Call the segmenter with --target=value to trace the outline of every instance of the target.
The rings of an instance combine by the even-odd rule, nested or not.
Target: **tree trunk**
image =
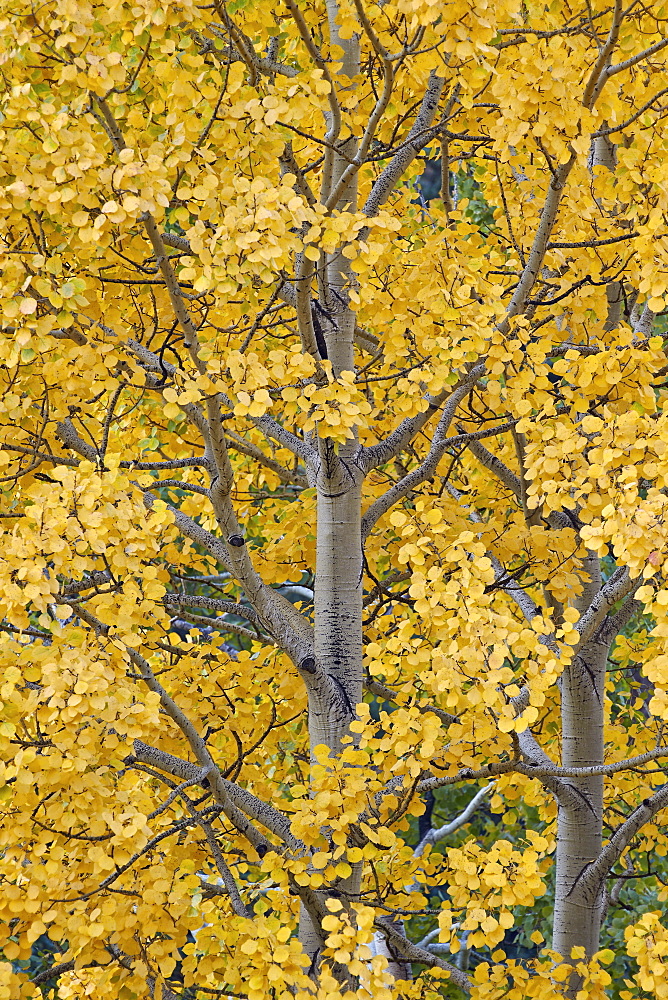
[[[318,439],[319,465],[316,479],[317,507],[316,577],[314,595],[314,652],[319,665],[333,680],[341,695],[338,707],[333,707],[331,697],[321,697],[316,689],[309,693],[309,736],[311,749],[322,744],[334,755],[338,754],[358,703],[362,701],[362,579],[361,512],[363,475],[353,461],[359,445],[356,438],[337,447],[330,439]],[[339,253],[326,256],[321,263],[319,319],[334,377],[353,369],[355,316],[348,306],[348,289],[352,274],[348,260]],[[359,71],[359,45],[357,37],[340,40],[336,23],[339,12],[336,0],[327,3],[330,43],[341,47],[344,53],[339,76],[354,77]],[[305,950],[317,964],[317,951],[325,938],[302,905],[300,924],[300,939]],[[324,178],[323,185],[330,191],[334,190],[355,151],[354,141],[340,142],[346,151],[346,157],[333,154],[331,176]],[[338,886],[344,899],[355,899],[360,892],[362,864],[355,863],[351,875]],[[335,208],[356,211],[357,180],[355,175],[344,189]],[[323,190],[323,202],[329,192]]]
[[[599,855],[602,843],[603,776],[596,776],[569,779],[568,783],[577,790],[582,803],[574,808],[561,807],[559,811],[556,868],[556,890],[553,947],[566,958],[574,945],[583,945],[590,956],[597,950],[600,926],[601,900],[585,899],[578,889],[578,880],[585,867]],[[603,693],[607,646],[592,648],[593,643],[585,647],[564,672],[561,685],[563,732],[562,761],[564,767],[585,767],[603,763]]]
[[[329,707],[329,716],[322,717],[317,704],[310,705],[309,729],[312,747],[324,743],[332,752],[337,753],[357,705],[362,699],[362,635],[361,475],[346,459],[350,457],[351,448],[341,449],[344,454],[335,455],[331,442],[324,442],[321,449],[321,467],[317,483],[317,519],[318,523],[315,594],[315,656],[325,671],[332,677],[341,693],[341,712],[335,715]]]
[[[576,790],[580,803],[574,806],[561,805],[559,810],[556,867],[555,906],[553,921],[553,948],[565,958],[570,958],[572,948],[582,945],[588,958],[598,950],[603,900],[600,894],[581,884],[581,877],[587,867],[599,854],[602,846],[603,775],[567,779],[568,784]],[[585,767],[604,764],[604,694],[605,674],[609,645],[595,638],[583,646],[561,677],[562,763],[564,767]],[[577,604],[581,612],[585,610],[600,587],[600,571],[597,557],[589,556],[586,562],[588,577],[584,592]],[[578,984],[574,975],[566,995],[576,995]]]

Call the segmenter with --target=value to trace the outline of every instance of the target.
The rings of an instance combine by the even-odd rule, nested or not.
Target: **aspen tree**
[[[246,1000],[399,1000],[666,997],[668,746],[668,439],[667,380],[668,206],[668,3],[429,0],[214,0],[213,4],[67,0],[37,6],[0,0],[2,99],[0,130],[0,513],[4,534],[0,578],[0,1000],[36,997],[53,988],[61,998],[242,998]],[[425,197],[424,164],[438,162],[439,193]],[[52,959],[34,971],[39,942],[47,941]]]

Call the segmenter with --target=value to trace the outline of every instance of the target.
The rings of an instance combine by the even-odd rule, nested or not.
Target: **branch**
[[[126,646],[125,653],[139,671],[142,679],[150,690],[158,694],[162,708],[180,730],[188,742],[199,764],[199,769],[188,764],[188,774],[178,773],[186,780],[203,773],[210,776],[210,783],[218,806],[237,830],[247,839],[261,858],[276,847],[270,844],[229,797],[226,783],[216,766],[203,739],[191,721],[175,702],[156,678],[147,660],[135,650]],[[75,611],[80,618],[92,627],[97,635],[109,635],[110,628],[80,606],[73,605]],[[132,859],[129,863],[107,878],[99,888],[103,888],[130,866]],[[158,755],[161,753],[141,743],[145,751]],[[192,819],[180,822],[193,823]],[[164,835],[169,835],[169,830]]]
[[[198,467],[209,468],[210,464],[206,456],[167,460],[159,462],[150,462],[139,460],[124,460],[119,463],[121,468],[141,471],[166,470],[189,467]],[[80,437],[69,418],[56,426],[56,434],[66,447],[78,452],[84,459],[98,463],[98,452]],[[1,449],[34,456],[41,461],[48,461],[55,465],[62,465],[70,467],[79,467],[79,460],[65,456],[42,453],[22,446],[3,444]],[[197,408],[187,404],[181,408],[192,419],[192,412]],[[200,420],[192,420],[201,431],[200,425],[204,419],[202,414]],[[155,355],[156,361],[156,370],[160,370],[158,366],[158,359]],[[129,341],[131,348],[133,342]],[[175,371],[174,366],[169,366]]]
[[[404,449],[432,416],[434,412],[442,407],[443,411],[435,431],[432,443],[443,441],[460,403],[472,390],[475,385],[485,372],[485,364],[478,364],[464,376],[458,385],[447,395],[443,393],[436,397],[429,397],[429,405],[426,411],[404,421],[389,436],[386,440],[376,445],[362,449],[359,460],[360,467],[367,472],[380,465],[388,462]],[[502,428],[461,434],[457,438],[450,439],[450,443],[476,439],[497,433],[506,428]]]
[[[494,568],[496,581],[501,587],[513,600],[529,624],[536,617],[542,613],[530,596],[515,579],[508,579],[508,574],[499,560],[493,553],[487,552]],[[558,650],[553,638],[549,636],[542,636],[542,641],[558,655]],[[453,485],[447,484],[448,491],[457,501],[461,502],[463,496]],[[476,523],[481,523],[482,519],[476,511],[469,509],[469,518]]]
[[[606,136],[622,130],[629,126],[634,122],[645,112],[651,108],[653,104],[663,96],[668,93],[668,88],[664,88],[657,93],[654,97],[647,102],[628,119],[624,122],[618,125],[601,129],[594,133],[592,137],[595,138]]]
[[[631,580],[627,567],[618,567],[599,591],[587,609],[580,618],[575,627],[580,635],[580,639],[575,649],[579,649],[589,641],[607,616],[610,609],[615,603],[639,587],[641,580]]]
[[[316,204],[317,199],[310,186],[295,157],[292,146],[292,142],[288,141],[279,157],[282,173],[292,173],[295,177],[295,183],[294,187],[295,191],[302,195],[305,201],[312,207]],[[244,341],[246,346],[250,339],[251,335],[249,332]],[[280,284],[272,298],[273,299],[278,296],[280,289]],[[257,328],[259,322],[257,318],[253,323],[253,327]],[[264,314],[267,307],[265,307],[261,316]],[[244,351],[244,345],[240,350]]]
[[[163,598],[164,604],[185,607],[197,607],[220,612],[224,614],[232,614],[252,622],[258,629],[262,628],[262,623],[254,608],[228,600],[184,594],[168,593]]]
[[[220,2],[216,2],[215,6],[233,41],[241,57],[241,61],[245,62],[251,71],[251,85],[255,85],[257,81],[257,74],[261,73],[272,78],[276,73],[290,78],[295,77],[300,71],[298,67],[293,67],[277,62],[272,58],[258,56],[251,39],[235,24],[226,8]],[[209,25],[209,29],[220,38],[227,40],[226,36],[213,25]]]
[[[517,734],[519,748],[525,763],[533,768],[539,766],[548,771],[554,771],[556,767],[555,763],[539,744],[528,728],[521,733]],[[562,808],[576,809],[581,802],[576,790],[566,781],[559,777],[551,774],[543,774],[537,776],[545,788],[551,793]],[[518,715],[521,709],[519,704],[515,705]],[[529,691],[527,686],[525,690],[528,697]],[[521,695],[517,698],[523,701]]]
[[[209,495],[218,522],[225,532],[229,547],[232,538],[243,538],[231,499],[234,478],[221,421],[221,403],[226,397],[218,393],[206,397],[207,425],[202,429],[213,463],[212,477]],[[166,284],[175,316],[184,336],[184,342],[200,375],[206,374],[206,366],[200,359],[197,331],[184,302],[180,287],[155,221],[150,213],[145,212],[141,217],[154,250],[154,256]],[[228,558],[240,582],[247,581],[255,575],[249,554],[242,541],[242,550],[229,550]]]
[[[375,925],[385,936],[389,945],[396,949],[402,955],[411,961],[433,967],[435,966],[449,973],[451,981],[465,993],[470,995],[473,985],[471,980],[460,970],[417,945],[410,942],[392,922],[390,917],[376,917]]]
[[[563,191],[570,173],[577,159],[577,154],[572,148],[568,161],[559,165],[554,172],[542,209],[538,226],[530,253],[510,303],[505,317],[499,325],[499,330],[504,334],[508,332],[511,318],[521,313],[524,309],[531,291],[541,271],[548,245],[555,223]],[[582,103],[586,108],[591,109],[599,95],[607,78],[606,69],[617,41],[623,14],[623,0],[615,0],[615,5],[612,24],[606,41],[593,68],[583,94]]]
[[[182,513],[180,509],[171,505],[167,504],[167,508],[171,513],[178,528],[192,541],[202,546],[215,560],[223,565],[227,571],[231,572],[229,564],[227,547],[223,544],[221,540],[200,525],[193,519]],[[153,508],[154,498],[145,487],[135,484],[143,493],[144,504],[149,509]]]
[[[381,44],[367,18],[363,7],[359,0],[353,0],[360,20],[383,66],[384,80],[382,93],[378,97],[359,144],[358,149],[353,159],[343,171],[334,189],[329,195],[326,202],[326,207],[329,211],[336,207],[343,193],[366,160],[367,154],[381,118],[387,107],[391,97],[394,80],[394,71],[391,59],[385,49]]]
[[[3,442],[0,450],[7,451],[13,451],[22,454],[29,455],[42,462],[49,462],[54,465],[62,465],[70,467],[78,467],[79,461],[66,456],[56,455],[40,452],[28,447],[16,445],[11,445]]]
[[[342,122],[340,105],[338,99],[335,85],[328,64],[316,44],[300,9],[294,0],[285,0],[304,44],[309,54],[322,73],[329,86],[328,96],[329,109],[324,115],[327,126],[327,131],[321,144],[325,147],[320,198],[321,203],[326,203],[329,193],[333,174],[334,154],[346,143],[339,143]]]
[[[220,876],[224,884],[234,911],[237,915],[249,919],[253,918],[252,910],[243,902],[236,882],[225,860],[211,825],[200,819],[200,826],[204,832]]]
[[[583,105],[591,110],[609,75],[609,65],[611,57],[619,36],[619,32],[623,18],[623,0],[615,0],[612,23],[605,43],[600,50],[598,59],[592,70],[583,95]]]
[[[515,425],[516,419],[496,427],[467,434],[461,434],[448,439],[444,437],[457,405],[461,400],[473,387],[484,371],[484,365],[479,365],[471,373],[466,382],[462,384],[457,392],[452,395],[435,431],[428,454],[421,464],[396,483],[382,496],[377,499],[366,511],[362,520],[362,538],[366,537],[376,521],[403,497],[414,490],[419,484],[435,475],[438,464],[448,448],[467,445],[469,441],[499,434]]]
[[[609,77],[619,72],[629,68],[635,65],[644,59],[648,58],[668,45],[668,38],[660,41],[637,54],[615,65],[609,66],[606,72],[606,77]]]
[[[69,418],[67,418],[56,425],[56,434],[65,447],[75,451],[86,460],[97,463],[99,458],[97,449],[92,446],[83,440],[80,436]]]
[[[418,153],[433,136],[428,130],[433,121],[443,89],[445,80],[432,71],[420,110],[404,144],[381,173],[374,183],[363,209],[366,216],[374,216],[390,195],[398,181]]]
[[[190,256],[196,256],[195,252],[192,250],[190,242],[187,238],[170,233],[163,232],[160,234],[162,240],[165,245],[182,251]]]
[[[508,574],[498,558],[491,553],[488,553],[495,571],[495,580],[514,602],[528,623],[541,614],[540,609],[519,582],[513,578],[509,578]],[[542,636],[542,641],[551,648],[553,652],[559,653],[552,637]]]
[[[363,448],[359,457],[358,463],[365,473],[395,458],[414,438],[441,407],[443,403],[448,397],[448,389],[435,396],[426,396],[427,408],[413,417],[407,418],[383,441],[377,444]]]
[[[650,309],[648,304],[645,304],[644,309],[636,321],[632,323],[634,333],[639,334],[645,338],[651,337],[656,314]]]
[[[167,288],[174,314],[183,334],[185,347],[190,350],[197,344],[197,332],[184,301],[179,283],[168,256],[165,251],[165,245],[154,219],[150,213],[146,212],[139,218],[143,223],[152,246],[155,260]],[[202,375],[206,371],[195,355],[193,359]]]
[[[205,456],[196,457],[167,460],[159,462],[133,461],[122,461],[119,466],[135,471],[166,471],[181,468],[199,467],[207,469],[210,469],[210,463]]]
[[[647,823],[659,812],[668,806],[668,783],[666,783],[652,796],[645,799],[617,829],[599,855],[585,871],[582,877],[584,881],[596,887],[600,886],[614,865],[639,831]]]
[[[57,978],[67,972],[82,969],[87,969],[97,967],[104,967],[102,962],[90,962],[83,965],[76,966],[76,959],[59,963],[53,965],[28,981],[36,986],[40,986]]]
[[[514,474],[500,459],[488,450],[476,440],[472,440],[468,446],[473,454],[483,466],[491,472],[509,489],[520,499],[522,491],[519,477]],[[457,429],[461,431],[461,427]]]
[[[605,644],[609,644],[624,628],[635,614],[642,611],[644,606],[641,602],[635,600],[629,595],[622,607],[615,615],[609,616],[602,626],[599,633],[599,640]],[[636,582],[640,584],[642,577]]]
[[[60,593],[64,596],[69,596],[80,593],[82,591],[99,587],[112,581],[110,570],[102,570],[100,571],[92,571],[86,575],[82,581],[72,581],[62,584]]]
[[[264,454],[258,446],[244,440],[241,436],[230,430],[226,430],[227,446],[253,459],[276,474],[281,482],[285,484],[294,484],[304,488],[308,487],[307,477],[288,469],[272,458]]]
[[[208,498],[210,490],[207,488],[183,481],[177,480],[170,479],[166,480],[158,480],[148,485],[143,486],[142,489],[147,490],[155,490],[170,487],[199,494]]]
[[[429,830],[415,849],[414,854],[417,857],[421,856],[428,844],[432,844],[452,834],[468,823],[476,811],[483,803],[494,786],[490,784],[480,788],[461,813],[452,820],[438,828]]]
[[[133,744],[134,758],[139,762],[166,772],[185,780],[202,779],[207,778],[214,788],[218,785],[229,800],[248,817],[263,826],[276,836],[292,851],[301,852],[305,851],[305,845],[290,832],[290,819],[269,803],[264,802],[247,790],[223,778],[213,762],[214,774],[203,775],[202,769],[187,761],[148,745],[136,739]]]
[[[290,451],[296,456],[304,461],[307,465],[315,461],[316,453],[304,440],[286,429],[270,416],[265,416],[257,418],[250,418],[255,426],[262,431],[266,438],[272,439]]]
[[[250,605],[262,627],[288,654],[297,668],[308,673],[314,679],[324,680],[313,657],[313,632],[309,620],[297,610],[291,602],[265,583],[251,566],[249,571],[239,572],[239,562],[232,563],[230,553],[244,549],[246,545],[226,545],[218,538],[175,507],[167,505],[175,523],[182,533],[205,549],[237,579],[243,588]],[[153,497],[145,490],[143,503],[150,508],[153,504]]]
[[[206,769],[217,802],[228,819],[255,849],[261,858],[269,851],[277,848],[269,844],[260,832],[253,826],[230,798],[225,782],[215,765],[204,740],[197,732],[193,724],[167,693],[155,676],[145,658],[131,648],[126,647],[127,655],[139,670],[142,678],[150,690],[158,694],[162,707],[186,738],[201,768]],[[184,778],[188,779],[194,775],[190,773]]]
[[[260,642],[266,645],[277,645],[274,640],[263,632],[254,631],[250,629],[230,622],[223,618],[212,618],[181,611],[180,616],[184,621],[195,625],[199,627],[206,627],[214,631],[226,634],[238,635],[251,641]]]
[[[668,747],[660,747],[624,761],[609,764],[595,765],[584,767],[560,767],[552,765],[546,766],[539,764],[526,763],[517,760],[493,762],[477,770],[465,768],[453,775],[445,775],[429,777],[421,780],[417,787],[418,792],[432,791],[438,788],[466,781],[479,780],[508,773],[518,773],[528,777],[539,778],[579,778],[600,775],[607,776],[629,770],[633,770],[661,757],[668,757]]]
[[[368,692],[386,700],[400,704],[397,693],[380,682],[366,678],[364,681],[364,687]],[[450,725],[460,720],[457,716],[453,715],[433,705],[423,705],[417,704],[416,707],[421,714],[425,714],[429,713],[434,714],[446,725]]]
[[[259,418],[249,418],[254,425],[264,433],[265,438],[272,439],[306,462],[313,457],[309,448],[299,437],[282,427],[279,423],[269,416],[264,416]],[[126,344],[140,359],[144,366],[154,373],[175,375],[181,371],[176,366],[165,361],[137,341],[129,339]],[[193,404],[180,404],[182,410],[201,433],[206,443],[209,444],[208,424],[201,410]],[[189,464],[200,464],[210,469],[210,462],[205,458],[201,459],[187,460]],[[162,234],[163,242],[178,240],[187,244],[181,237],[173,237],[169,234]],[[233,403],[223,394],[219,394],[222,401],[231,409]],[[121,463],[122,467],[134,463]]]

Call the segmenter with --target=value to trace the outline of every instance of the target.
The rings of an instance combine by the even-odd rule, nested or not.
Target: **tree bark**
[[[314,696],[310,708],[309,728],[312,747],[324,743],[332,752],[337,753],[357,705],[362,699],[362,564],[361,539],[361,476],[351,460],[350,447],[341,450],[344,454],[335,455],[332,442],[323,442],[321,449],[321,467],[317,482],[317,518],[318,524],[315,596],[315,655],[325,672],[332,677],[341,693],[341,710],[337,712],[327,705],[328,715],[323,716]]]
[[[314,653],[320,669],[333,680],[341,696],[336,705],[328,694],[321,695],[316,686],[309,690],[309,735],[311,751],[318,745],[325,745],[331,754],[337,755],[362,696],[362,573],[361,514],[363,474],[354,461],[359,448],[356,437],[337,447],[331,439],[320,438],[317,442],[319,458],[316,480],[317,504],[316,577],[314,591]],[[353,370],[355,317],[348,304],[348,290],[352,275],[348,260],[337,252],[321,261],[319,319],[333,375]],[[339,12],[337,0],[329,0],[327,6],[330,43],[342,47],[343,57],[338,78],[344,77],[342,90],[359,71],[359,38],[340,39],[336,22]],[[318,950],[324,942],[324,935],[303,905],[300,920],[300,940],[316,971]],[[331,176],[324,176],[322,200],[336,187],[355,150],[354,139],[344,140],[339,143],[347,155],[333,154]],[[344,899],[354,899],[360,894],[361,866],[358,862],[339,888]],[[341,193],[336,209],[355,211],[357,202],[357,182],[355,174]]]
[[[569,784],[576,789],[580,803],[572,806],[561,805],[559,812],[556,866],[556,883],[553,946],[563,957],[569,957],[573,946],[583,945],[589,957],[598,949],[602,901],[579,887],[578,883],[585,869],[601,852],[602,838],[603,775],[569,778]],[[562,766],[567,767],[587,767],[603,763],[603,690],[608,647],[593,642],[588,644],[565,670],[561,682],[563,735],[562,740]]]
[[[586,885],[582,878],[587,868],[598,856],[602,847],[603,801],[603,774],[568,779],[577,794],[577,802],[561,804],[559,809],[556,863],[555,906],[553,920],[553,948],[568,960],[574,947],[583,946],[588,959],[598,950],[603,904],[601,892]],[[579,650],[561,677],[562,767],[587,767],[604,763],[604,685],[609,643],[594,637]],[[581,598],[575,603],[583,614],[601,585],[599,559],[590,554],[585,561],[585,587]],[[573,974],[566,995],[574,996],[579,986],[579,978]]]

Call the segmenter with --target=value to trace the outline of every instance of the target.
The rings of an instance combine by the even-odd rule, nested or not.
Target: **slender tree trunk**
[[[570,958],[572,947],[583,946],[587,957],[598,951],[603,899],[580,881],[585,869],[599,855],[602,845],[603,776],[570,778],[568,782],[577,792],[579,804],[574,806],[561,806],[559,810],[556,867],[555,907],[553,921],[553,948],[565,958]],[[581,649],[561,677],[562,763],[564,767],[587,767],[604,763],[604,695],[605,673],[609,646],[594,639]],[[578,602],[579,610],[584,611],[600,588],[600,571],[597,557],[589,556],[585,563],[588,577],[583,595]],[[577,977],[572,977],[567,996],[574,995],[578,987]]]
[[[362,699],[362,625],[361,476],[347,459],[350,455],[334,455],[332,446],[326,442],[321,450],[321,468],[318,480],[317,512],[318,524],[315,599],[315,654],[322,667],[334,680],[341,693],[341,712],[335,714],[329,708],[329,717],[321,717],[317,705],[312,705],[309,726],[312,745],[325,744],[335,753],[340,749],[340,743],[354,714],[355,707]]]
[[[572,948],[582,945],[588,958],[598,950],[604,900],[602,892],[585,885],[581,878],[588,865],[598,856],[602,846],[602,826],[604,779],[601,775],[568,780],[578,793],[580,804],[572,807],[561,806],[559,811],[556,868],[555,908],[553,918],[553,948],[566,958],[570,957]],[[609,643],[597,642],[595,637],[576,656],[561,678],[562,764],[568,767],[585,767],[604,763],[604,686]],[[583,614],[601,588],[600,560],[590,552],[584,562],[584,592],[575,605]],[[614,173],[617,161],[616,149],[608,135],[593,138],[588,161],[589,172],[602,167]],[[619,320],[623,288],[622,282],[613,282],[607,287],[608,309],[605,330],[613,330]],[[578,977],[572,975],[567,996],[574,996],[578,988]]]
[[[333,707],[331,698],[321,699],[316,689],[309,693],[309,735],[311,749],[322,744],[333,754],[338,754],[358,703],[362,701],[362,584],[361,505],[363,475],[353,461],[359,444],[355,438],[338,447],[328,439],[318,439],[319,465],[316,481],[317,507],[316,577],[314,599],[314,648],[317,662],[333,680],[341,696],[337,707]],[[334,376],[353,369],[355,316],[348,306],[348,287],[353,276],[347,259],[338,252],[321,260],[319,318]],[[357,38],[340,39],[335,21],[339,13],[337,0],[329,0],[327,7],[331,45],[340,45],[344,53],[339,77],[353,78],[359,71],[359,44]],[[299,935],[305,950],[315,961],[323,940],[322,933],[302,906]],[[334,153],[331,174],[323,180],[330,192],[336,187],[355,150],[354,141],[343,138],[340,144],[346,150],[346,157]],[[338,887],[344,899],[354,899],[360,894],[361,864],[355,864],[351,875]],[[342,192],[336,208],[355,211],[357,204],[357,182],[355,176]]]
[[[578,880],[585,867],[599,855],[602,844],[603,777],[597,776],[569,779],[569,784],[577,790],[581,804],[572,808],[561,807],[559,812],[556,869],[556,893],[554,919],[554,948],[565,957],[569,956],[573,946],[582,945],[589,956],[597,950],[600,928],[601,900],[584,898],[578,887]],[[592,648],[593,643],[586,646],[563,673],[561,685],[563,732],[562,761],[564,767],[585,767],[603,763],[603,693],[607,646]]]

